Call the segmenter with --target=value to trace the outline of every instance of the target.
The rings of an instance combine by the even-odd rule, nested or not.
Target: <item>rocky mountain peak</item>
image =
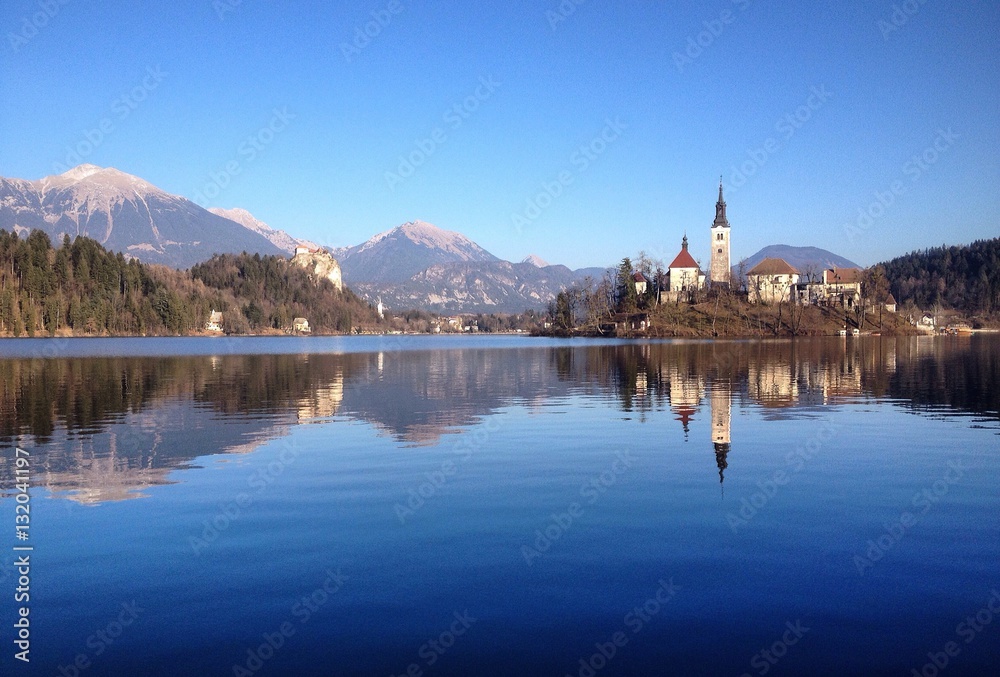
[[[104,168],[91,164],[85,163],[68,170],[57,176],[75,181],[80,181],[99,172],[103,171]]]
[[[334,250],[344,268],[345,277],[350,285],[363,281],[392,281],[401,282],[436,264],[462,262],[495,262],[499,259],[460,233],[445,230],[427,222],[417,220],[408,222],[374,236],[361,245]]]
[[[112,167],[103,168],[92,164],[81,164],[59,175],[48,176],[35,183],[43,192],[52,189],[72,189],[82,193],[89,193],[110,198],[125,195],[136,195],[143,196],[153,194],[162,197],[170,195],[139,177],[121,171]]]

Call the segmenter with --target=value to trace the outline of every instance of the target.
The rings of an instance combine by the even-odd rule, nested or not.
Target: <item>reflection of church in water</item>
[[[708,396],[711,419],[711,435],[721,484],[724,480],[724,472],[727,467],[727,456],[731,447],[731,427],[732,387],[728,381],[717,381],[710,384]],[[690,424],[706,396],[706,386],[702,376],[695,374],[683,374],[672,364],[668,369],[670,407],[683,427],[685,442],[689,440]]]
[[[663,361],[658,374],[665,386],[674,420],[680,423],[685,442],[689,441],[692,425],[706,415],[710,416],[710,432],[720,483],[724,481],[731,444],[731,424],[734,392],[746,403],[752,403],[757,413],[768,421],[816,415],[816,407],[856,402],[865,391],[876,392],[889,389],[891,376],[897,372],[897,341],[882,341],[875,343],[840,343],[832,340],[823,344],[814,344],[812,352],[794,352],[793,347],[763,354],[746,351],[731,360],[739,366],[708,377],[699,372],[695,362],[685,366],[684,361]],[[899,341],[911,354],[919,356],[921,347],[912,341]],[[862,379],[867,374],[867,387]]]

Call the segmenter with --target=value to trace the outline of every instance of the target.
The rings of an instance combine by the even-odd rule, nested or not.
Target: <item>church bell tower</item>
[[[723,197],[723,185],[720,177],[719,195],[716,207],[716,216],[711,228],[711,252],[709,276],[710,286],[729,286],[731,278],[730,243],[730,225],[726,217],[726,203]]]

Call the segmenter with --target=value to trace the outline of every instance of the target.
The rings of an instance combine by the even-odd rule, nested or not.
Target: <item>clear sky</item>
[[[0,16],[0,176],[36,179],[82,161],[120,169],[209,206],[242,207],[276,228],[331,246],[353,245],[406,221],[420,219],[463,233],[502,258],[518,260],[531,253],[573,267],[606,265],[643,250],[670,262],[686,230],[693,254],[705,263],[720,174],[725,178],[734,262],[768,244],[816,245],[866,265],[910,250],[1000,235],[1000,6],[995,0],[793,1],[510,0],[494,3],[418,0],[278,3],[261,0],[179,0],[145,3],[117,0],[5,0]]]

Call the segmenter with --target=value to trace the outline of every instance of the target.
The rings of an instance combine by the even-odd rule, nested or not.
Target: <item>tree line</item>
[[[328,280],[313,280],[308,272],[279,256],[262,256],[258,254],[218,255],[186,272],[157,265],[146,264],[109,251],[89,237],[64,238],[59,247],[54,247],[45,231],[32,230],[26,239],[0,228],[0,335],[22,336],[66,334],[79,335],[173,335],[190,333],[204,328],[211,310],[222,311],[225,332],[237,334],[289,327],[294,317],[306,317],[315,332],[349,332],[354,325],[378,322],[374,309],[347,289],[340,293]]]
[[[1000,238],[988,240],[979,240],[965,246],[944,246],[912,252],[881,264],[889,281],[892,291],[900,303],[912,303],[925,310],[941,306],[970,313],[991,313],[1000,311]]]
[[[656,306],[659,291],[665,284],[666,274],[661,263],[649,258],[641,251],[635,265],[629,257],[624,257],[617,267],[606,271],[600,280],[589,277],[561,291],[547,308],[555,333],[568,334],[575,329],[594,330],[617,313],[632,313],[649,310]],[[637,290],[634,276],[640,272],[646,281],[642,294]]]

